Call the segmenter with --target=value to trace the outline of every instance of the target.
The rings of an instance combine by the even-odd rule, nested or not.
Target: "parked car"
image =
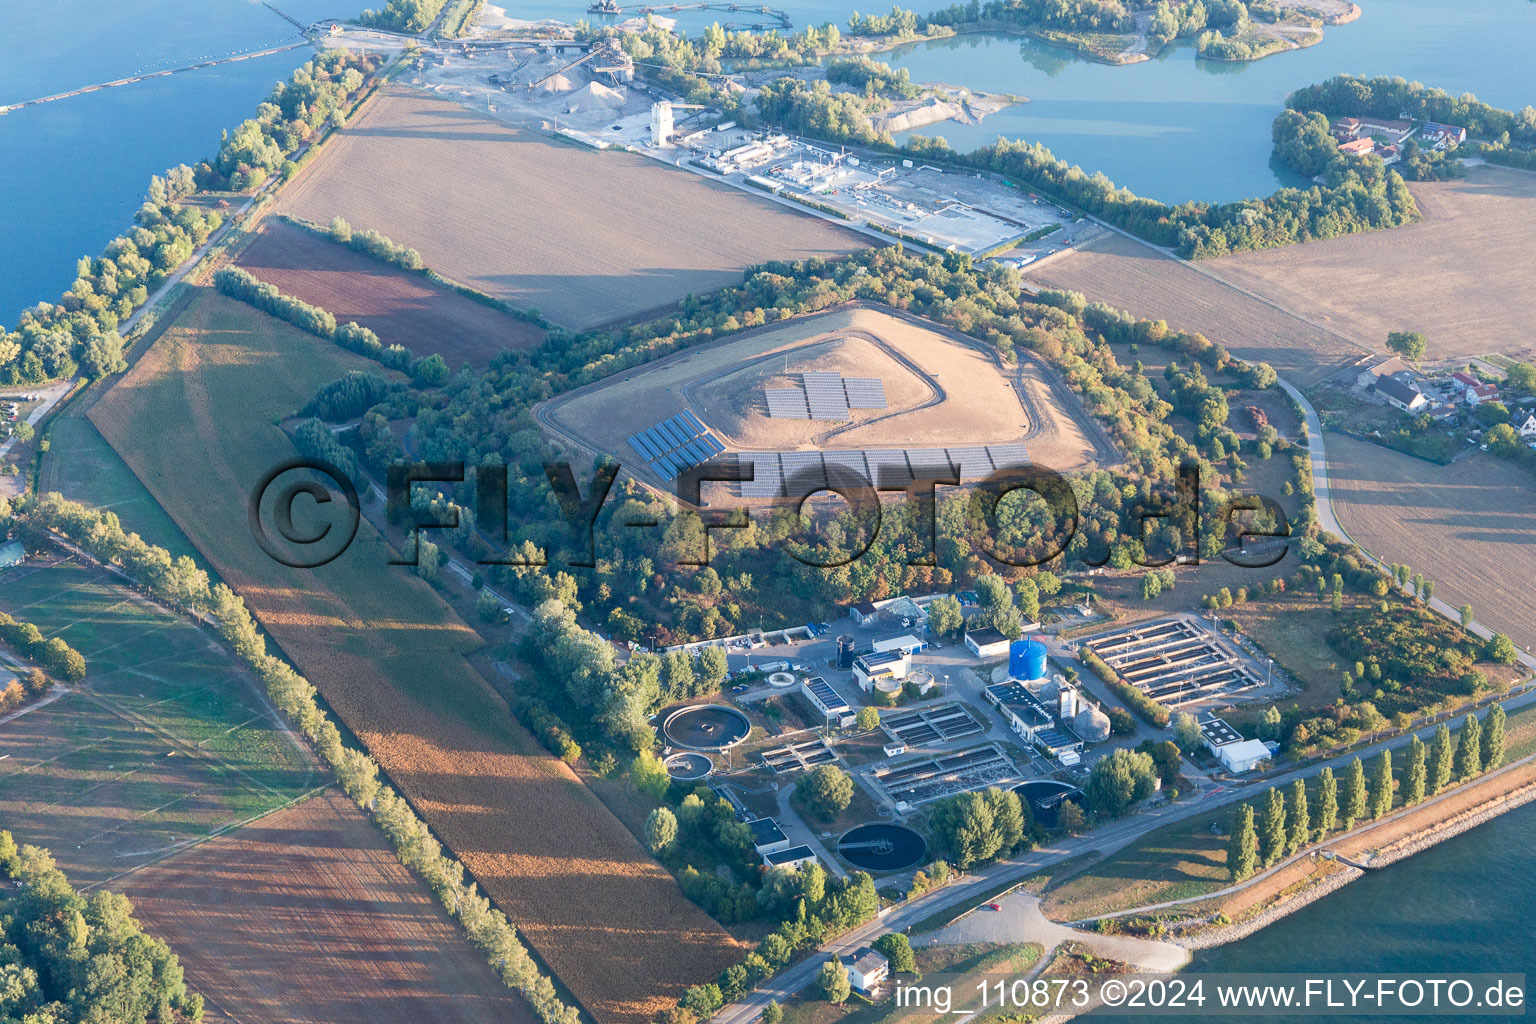
[[[999,902],[994,901],[987,904],[987,908],[992,911],[1001,911],[1002,908]]]

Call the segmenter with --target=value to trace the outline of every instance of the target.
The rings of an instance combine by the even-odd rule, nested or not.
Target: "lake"
[[[41,300],[54,300],[72,283],[78,257],[99,255],[107,242],[130,226],[151,176],[181,162],[192,164],[217,153],[221,131],[249,118],[270,88],[313,54],[302,49],[119,87],[0,115],[0,253],[0,324],[13,325],[19,312]],[[0,38],[28,43],[10,46],[0,68],[0,104],[9,104],[139,73],[298,41],[297,29],[265,6],[251,0],[56,0],[0,4]],[[276,0],[276,5],[301,23],[358,13],[359,0]]]

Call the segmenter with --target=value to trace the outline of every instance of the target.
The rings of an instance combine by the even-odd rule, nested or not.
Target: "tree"
[[[1494,704],[1488,713],[1482,734],[1481,757],[1483,770],[1488,771],[1499,767],[1504,763],[1506,755],[1506,740],[1505,736],[1506,714],[1501,704]]]
[[[1086,817],[1081,807],[1075,801],[1067,800],[1058,807],[1057,821],[1060,828],[1068,834],[1078,834],[1086,824]]]
[[[849,971],[835,955],[831,960],[824,964],[818,976],[818,985],[828,1002],[835,1004],[841,1004],[847,1000],[852,992]]]
[[[477,598],[476,605],[477,616],[482,622],[493,623],[499,619],[501,612],[501,604],[489,589],[482,589]]]
[[[783,1017],[783,1010],[776,1001],[770,1000],[764,1008],[761,1018],[761,1024],[781,1024]]]
[[[1510,638],[1501,633],[1495,633],[1490,637],[1485,646],[1485,658],[1498,664],[1509,665],[1515,664],[1518,659],[1518,651]]]
[[[704,648],[699,659],[699,671],[700,681],[710,690],[718,690],[728,676],[728,657],[723,647],[711,645]]]
[[[1391,750],[1384,749],[1378,757],[1369,797],[1371,816],[1373,820],[1380,818],[1389,812],[1392,804],[1394,783],[1393,779]]]
[[[1443,722],[1437,728],[1434,739],[1429,790],[1430,794],[1439,794],[1449,783],[1452,776],[1454,754],[1448,724]]]
[[[1296,853],[1311,841],[1311,828],[1307,793],[1304,780],[1296,779],[1292,786],[1289,811],[1289,830],[1287,840],[1287,853]]]
[[[1155,787],[1155,768],[1150,754],[1117,748],[1094,764],[1084,789],[1086,801],[1097,812],[1114,817],[1123,814],[1129,806],[1151,794]]]
[[[22,443],[26,443],[32,440],[35,435],[35,431],[32,425],[24,421],[18,423],[14,429],[14,436],[17,442]]]
[[[670,786],[671,779],[663,762],[655,753],[649,750],[642,750],[631,764],[631,780],[638,791],[654,800],[658,801],[664,798]]]
[[[1363,765],[1360,758],[1356,757],[1351,763],[1346,773],[1344,785],[1344,795],[1342,811],[1342,829],[1347,832],[1352,829],[1354,825],[1367,812],[1368,797]]]
[[[647,845],[653,854],[659,855],[673,844],[678,834],[678,822],[672,810],[664,806],[653,809],[646,818],[645,831]]]
[[[1387,342],[1387,347],[1411,362],[1416,363],[1424,357],[1427,349],[1427,342],[1425,337],[1421,332],[1395,331],[1388,333]]]
[[[418,535],[418,550],[417,571],[420,577],[430,582],[434,581],[438,578],[442,560],[440,549],[436,544]]]
[[[899,932],[892,932],[882,936],[873,943],[873,948],[886,956],[890,963],[890,969],[894,972],[915,973],[917,969],[914,953],[906,934]]]
[[[1416,804],[1424,799],[1427,785],[1427,748],[1415,734],[1410,741],[1408,760],[1404,771],[1403,786],[1403,803],[1405,807]]]
[[[1287,814],[1284,798],[1278,789],[1271,787],[1268,792],[1266,804],[1260,830],[1260,841],[1262,853],[1262,863],[1267,867],[1279,861],[1285,854],[1287,839]]]
[[[879,728],[880,718],[878,709],[872,706],[866,706],[861,708],[856,717],[856,727],[863,731],[871,731]]]
[[[1481,726],[1475,714],[1469,713],[1464,720],[1455,754],[1453,768],[1455,777],[1462,782],[1481,774]]]
[[[1317,827],[1319,839],[1325,838],[1336,827],[1338,814],[1338,790],[1337,781],[1331,767],[1324,767],[1319,775],[1319,803]]]
[[[935,844],[949,854],[956,865],[963,869],[991,860],[1014,849],[1023,841],[1028,826],[1019,795],[1009,790],[994,787],[984,791],[957,794],[936,803],[930,817]]]
[[[1460,619],[1460,623],[1464,629],[1470,627],[1473,621],[1473,607],[1469,604],[1464,604],[1459,608]]]
[[[964,624],[963,610],[960,601],[952,595],[945,595],[934,600],[929,606],[928,626],[935,635],[948,636],[957,632]]]
[[[1282,717],[1279,711],[1275,706],[1271,705],[1260,713],[1257,725],[1257,738],[1268,741],[1277,741],[1281,735]]]
[[[813,814],[825,821],[830,821],[848,807],[854,794],[854,783],[847,773],[835,765],[823,765],[802,776],[795,786],[795,793]]]
[[[1179,712],[1173,720],[1173,728],[1176,742],[1181,750],[1186,753],[1197,750],[1204,741],[1197,721],[1193,715],[1187,712]]]
[[[1234,881],[1242,881],[1254,874],[1258,859],[1258,839],[1255,829],[1253,807],[1245,802],[1237,808],[1230,836],[1227,860],[1230,875]]]

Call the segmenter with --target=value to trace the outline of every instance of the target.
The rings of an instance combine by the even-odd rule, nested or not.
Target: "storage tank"
[[[1013,678],[1024,681],[1040,679],[1045,676],[1047,661],[1046,645],[1036,639],[1014,641],[1010,646],[1009,671]]]
[[[1078,711],[1077,694],[1074,688],[1064,686],[1060,690],[1058,698],[1058,720],[1063,723],[1069,723],[1074,721]]]
[[[1072,720],[1072,729],[1081,739],[1088,743],[1100,743],[1109,739],[1111,732],[1111,723],[1106,713],[1096,706],[1083,708]]]
[[[852,635],[842,635],[837,638],[837,663],[839,668],[845,670],[852,670],[854,658],[855,640]]]

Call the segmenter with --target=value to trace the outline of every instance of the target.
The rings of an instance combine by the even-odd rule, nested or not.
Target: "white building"
[[[752,835],[755,851],[763,857],[790,849],[794,844],[784,833],[773,818],[759,818],[747,823]]]
[[[967,631],[964,638],[967,647],[979,658],[1007,656],[1010,640],[996,629],[989,626],[979,629]]]
[[[908,677],[911,667],[910,656],[903,650],[892,650],[860,656],[854,660],[853,667],[855,680],[863,691],[872,692],[879,687],[884,693],[894,690],[900,682]]]
[[[1218,759],[1231,773],[1240,774],[1253,770],[1259,763],[1271,759],[1273,753],[1264,742],[1259,740],[1242,740],[1236,742],[1228,743],[1216,748],[1215,753]]]
[[[1536,414],[1526,416],[1526,420],[1518,426],[1518,431],[1521,437],[1526,438],[1531,438],[1536,437]]]
[[[912,654],[922,650],[927,646],[926,642],[912,635],[903,635],[872,642],[872,649],[877,653],[883,653],[891,651],[899,651],[908,654]]]
[[[852,727],[856,719],[856,712],[839,693],[821,676],[813,676],[801,682],[801,692],[813,706],[823,713],[827,722],[840,728]]]
[[[851,987],[862,995],[870,995],[890,976],[890,967],[888,959],[882,954],[870,947],[861,947],[851,954],[844,954],[839,960],[847,969]]]
[[[764,855],[764,865],[771,868],[785,868],[796,871],[805,865],[817,862],[817,857],[814,851],[807,845],[799,845]]]

